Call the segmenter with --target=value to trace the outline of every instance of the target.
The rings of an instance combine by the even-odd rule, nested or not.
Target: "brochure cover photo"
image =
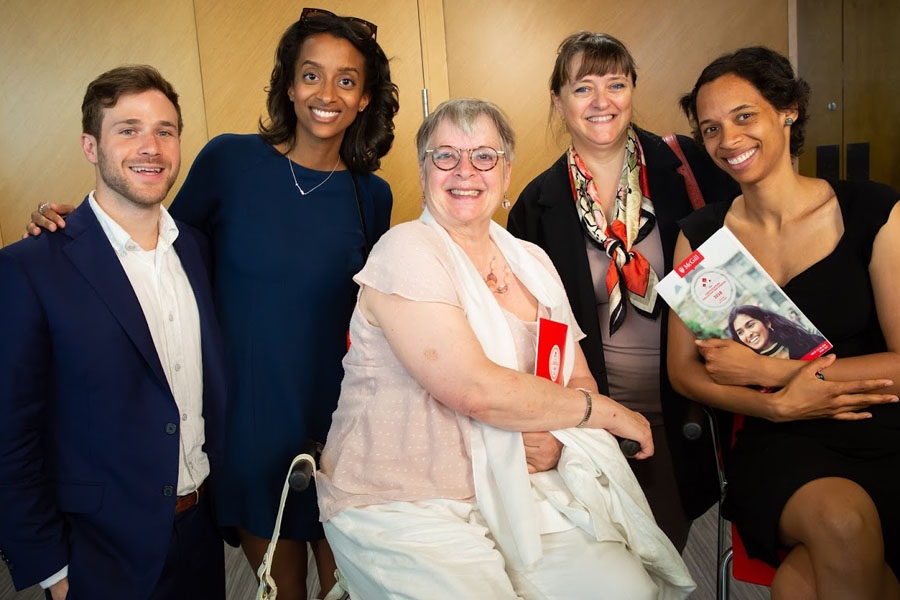
[[[825,354],[832,346],[727,228],[722,227],[657,284],[656,290],[698,339],[722,338],[735,340],[764,355],[778,357],[809,360]]]

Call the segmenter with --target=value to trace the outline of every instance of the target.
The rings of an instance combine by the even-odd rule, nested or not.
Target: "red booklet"
[[[540,318],[538,322],[537,343],[535,370],[535,375],[545,378],[562,385],[563,381],[563,367],[565,356],[568,325],[548,319]]]

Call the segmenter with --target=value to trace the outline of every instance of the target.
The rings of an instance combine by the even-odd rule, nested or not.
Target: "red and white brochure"
[[[540,318],[538,322],[537,343],[535,370],[535,375],[545,378],[562,385],[563,381],[563,368],[565,357],[568,325],[548,319]]]
[[[833,346],[784,292],[752,255],[726,227],[722,227],[711,236],[661,280],[656,284],[656,290],[698,339],[732,339],[729,321],[732,309],[739,307],[755,307],[781,317],[794,328],[807,333],[800,347],[790,349],[793,355],[804,360],[811,360],[828,352]]]

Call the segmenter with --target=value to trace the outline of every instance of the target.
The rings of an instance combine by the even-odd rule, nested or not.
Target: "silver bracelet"
[[[581,388],[576,388],[584,394],[586,402],[586,407],[584,415],[582,421],[575,427],[581,428],[585,426],[588,422],[592,413],[592,398],[591,394],[588,390]]]

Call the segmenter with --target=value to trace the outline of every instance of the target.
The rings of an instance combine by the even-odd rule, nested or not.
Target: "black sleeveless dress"
[[[900,573],[900,403],[872,407],[873,418],[854,422],[819,419],[780,423],[748,417],[727,460],[728,492],[724,509],[726,516],[736,524],[750,556],[777,565],[777,526],[784,507],[791,495],[804,484],[821,477],[842,477],[855,481],[867,491],[877,506],[882,523],[888,562],[896,573]],[[782,286],[788,296],[834,345],[833,352],[840,358],[886,351],[886,346],[878,320],[868,267],[874,240],[898,200],[897,192],[880,183],[832,181],[842,213],[845,232],[832,252]],[[731,202],[714,203],[678,222],[694,249],[722,226]]]

